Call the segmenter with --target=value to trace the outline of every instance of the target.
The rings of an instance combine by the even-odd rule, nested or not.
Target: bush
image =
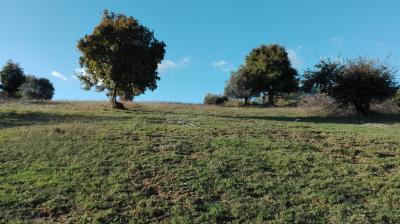
[[[209,105],[222,105],[229,100],[228,99],[226,96],[222,96],[209,93],[209,94],[206,95],[204,99],[204,104]]]
[[[39,78],[39,79],[33,76],[27,76],[26,79],[25,83],[21,85],[20,89],[22,97],[25,99],[38,99],[47,100],[52,99],[52,98],[54,94],[54,88],[51,82],[47,79],[43,78]]]
[[[325,94],[319,93],[315,94],[307,94],[300,97],[299,101],[298,106],[303,107],[320,107],[324,109],[333,108],[337,108],[337,106],[338,106],[333,98]]]

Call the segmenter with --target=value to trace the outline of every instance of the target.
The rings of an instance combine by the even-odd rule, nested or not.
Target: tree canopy
[[[236,98],[241,98],[245,99],[245,103],[247,106],[248,102],[248,99],[256,95],[256,93],[253,86],[254,86],[254,82],[253,82],[251,74],[247,73],[245,69],[242,66],[238,71],[232,72],[232,73],[225,87],[224,94],[226,96]]]
[[[245,68],[247,72],[253,76],[254,84],[253,89],[260,94],[268,94],[269,103],[274,106],[274,95],[281,93],[289,93],[297,90],[298,86],[297,71],[292,66],[285,48],[279,45],[272,44],[270,45],[263,45],[252,50],[246,58]]]
[[[4,66],[0,72],[0,76],[1,82],[0,88],[4,91],[11,97],[15,97],[19,90],[20,86],[24,83],[25,79],[26,78],[23,70],[18,63],[16,63],[11,60],[9,60]]]
[[[160,79],[158,75],[157,68],[158,64],[163,60],[165,52],[165,43],[154,38],[154,33],[144,26],[140,24],[136,19],[120,14],[109,13],[106,9],[103,14],[101,22],[95,27],[93,32],[89,35],[85,35],[79,42],[77,47],[81,51],[80,64],[84,69],[83,73],[77,75],[86,90],[95,87],[97,91],[101,91],[108,90],[110,94],[112,103],[114,107],[122,106],[117,101],[118,92],[126,92],[132,95],[145,92],[147,89],[152,90],[157,88],[156,82]]]

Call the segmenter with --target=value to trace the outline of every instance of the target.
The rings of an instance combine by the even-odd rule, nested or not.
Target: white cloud
[[[62,81],[67,81],[68,80],[67,77],[66,77],[62,74],[61,73],[56,71],[52,71],[51,74],[51,75],[55,77],[64,80]]]
[[[377,45],[379,47],[384,47],[388,44],[385,42],[378,42]]]
[[[343,38],[335,37],[330,37],[329,40],[329,42],[333,45],[337,47],[340,46],[342,46],[344,42],[344,39]]]
[[[158,66],[158,71],[161,73],[163,73],[169,70],[172,70],[181,68],[186,66],[192,62],[190,61],[192,61],[190,57],[186,57],[177,62],[175,62],[171,60],[165,60],[161,62]]]
[[[294,67],[299,70],[300,68],[301,70],[304,66],[304,61],[298,54],[296,50],[292,49],[288,49],[287,52],[288,52],[288,56],[293,66]],[[298,49],[301,49],[301,47],[298,47]]]
[[[211,63],[212,65],[213,66],[223,71],[224,72],[228,72],[232,71],[235,67],[233,64],[225,60],[219,60],[221,61],[216,61]]]

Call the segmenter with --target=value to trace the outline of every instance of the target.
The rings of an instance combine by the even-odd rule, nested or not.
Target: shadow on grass
[[[271,121],[294,122],[326,123],[343,124],[365,124],[370,123],[391,124],[400,123],[400,114],[390,113],[382,113],[374,112],[371,116],[367,117],[352,115],[337,115],[333,114],[325,116],[292,116],[260,115],[236,114],[228,115],[204,113],[200,113],[183,111],[178,111],[170,110],[172,111],[149,110],[138,107],[136,108],[130,108],[127,113],[158,114],[161,115],[180,114],[194,116],[192,115],[200,116],[217,117],[231,119],[246,119],[267,120]]]
[[[26,112],[22,113],[10,112],[0,112],[0,129],[10,128],[15,127],[36,125],[55,124],[67,123],[72,122],[84,122],[90,123],[88,122],[109,121],[124,121],[130,118],[127,116],[100,116],[90,115],[68,114],[59,114],[43,112]]]
[[[266,120],[272,121],[295,122],[301,122],[320,123],[324,123],[347,124],[359,124],[374,123],[391,124],[400,123],[400,114],[387,114],[377,113],[369,117],[353,116],[297,116],[299,117],[293,116],[270,116],[266,115],[242,116],[217,115],[217,117],[229,118],[242,119],[249,119]]]

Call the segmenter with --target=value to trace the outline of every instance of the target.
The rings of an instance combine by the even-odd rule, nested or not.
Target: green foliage
[[[39,78],[39,79],[33,76],[27,76],[24,84],[22,84],[20,88],[21,96],[26,99],[37,99],[48,100],[52,99],[52,98],[54,94],[54,88],[52,84],[48,79],[44,78]]]
[[[292,67],[287,53],[284,47],[274,44],[269,45],[263,45],[252,50],[246,58],[245,70],[249,73],[253,75],[253,89],[259,94],[263,94],[268,93],[269,101],[270,105],[274,105],[274,95],[282,93],[288,93],[296,91],[298,87],[297,71]]]
[[[245,99],[245,104],[248,104],[248,99],[256,95],[256,92],[252,89],[253,87],[252,83],[253,85],[251,74],[247,73],[245,69],[242,66],[238,71],[234,72],[232,72],[231,76],[227,83],[225,87],[224,94],[226,96],[236,98],[241,98]]]
[[[18,65],[20,64],[15,63],[11,60],[9,60],[3,67],[1,71],[0,72],[0,79],[1,83],[0,88],[8,94],[8,96],[12,97],[16,97],[20,87],[24,82],[25,81],[25,77],[23,69]]]
[[[222,105],[229,100],[228,99],[226,96],[222,96],[209,93],[205,96],[204,100],[204,104],[209,105]]]
[[[145,92],[147,89],[152,90],[157,89],[156,81],[160,79],[158,75],[157,68],[158,64],[163,60],[165,52],[165,44],[154,38],[154,34],[146,27],[140,24],[136,19],[120,14],[109,13],[108,11],[104,11],[103,17],[99,25],[96,26],[92,34],[86,36],[80,40],[77,47],[81,51],[80,64],[86,70],[77,76],[87,90],[95,86],[97,91],[109,90],[113,106],[117,106],[117,98],[118,92],[123,92],[128,93],[133,97],[133,93],[137,94]]]
[[[319,92],[331,95],[333,94],[332,91],[337,82],[336,78],[343,72],[344,66],[337,60],[326,59],[328,60],[322,60],[317,64],[315,66],[315,70],[307,70],[304,75],[303,86],[303,90],[306,92],[312,92],[314,93]]]
[[[361,57],[356,59],[342,62],[322,61],[315,66],[316,70],[306,72],[304,84],[305,90],[312,91],[310,90],[316,89],[321,92],[325,93],[334,98],[343,105],[352,105],[356,112],[363,115],[368,115],[370,112],[370,105],[372,101],[381,102],[393,96],[399,88],[397,84],[394,80],[395,71],[389,66],[385,64],[381,64],[376,60]]]
[[[380,117],[327,117],[317,113],[304,112],[302,108],[236,108],[158,104],[139,104],[127,105],[128,111],[98,110],[105,107],[106,102],[51,102],[28,104],[2,103],[0,110],[0,223],[347,223],[400,223],[400,190],[399,186],[400,172],[400,130],[399,115],[388,115]]]

